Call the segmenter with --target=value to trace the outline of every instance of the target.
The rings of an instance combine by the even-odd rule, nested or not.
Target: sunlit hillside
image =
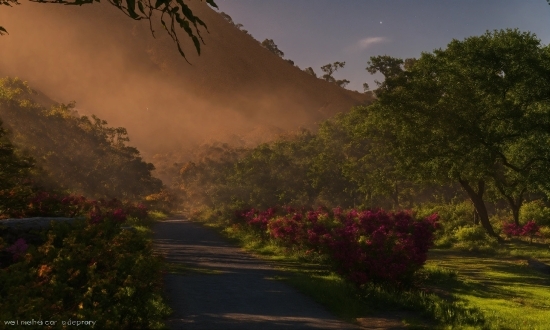
[[[147,154],[177,150],[213,140],[229,141],[236,136],[251,144],[271,139],[283,131],[306,127],[314,127],[315,123],[338,112],[347,111],[351,106],[369,101],[370,95],[349,91],[311,76],[267,51],[255,40],[230,24],[204,3],[193,1],[194,12],[208,25],[208,31],[202,30],[204,41],[200,58],[186,38],[182,36],[184,49],[188,57],[189,64],[178,54],[176,46],[160,27],[155,27],[155,38],[150,34],[148,22],[129,20],[110,5],[96,4],[78,8],[70,6],[52,6],[28,3],[1,11],[0,20],[10,33],[0,39],[0,74],[21,77],[58,102],[76,101],[76,109],[83,114],[96,114],[115,126],[126,126],[133,143]]]

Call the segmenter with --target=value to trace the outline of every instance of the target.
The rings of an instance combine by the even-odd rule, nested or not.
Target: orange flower
[[[51,271],[53,269],[49,266],[45,264],[44,264],[42,265],[41,265],[38,271],[38,276],[40,277],[44,277],[48,275]]]

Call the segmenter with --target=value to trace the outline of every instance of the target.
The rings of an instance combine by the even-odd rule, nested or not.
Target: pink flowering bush
[[[115,198],[108,200],[104,199],[90,200],[82,196],[62,196],[51,192],[39,191],[32,196],[28,201],[27,208],[18,213],[18,217],[83,217],[88,218],[91,223],[98,223],[105,220],[109,220],[120,223],[125,222],[128,217],[132,217],[142,219],[146,218],[148,214],[147,207],[141,203],[136,204],[128,202],[124,202]]]
[[[504,223],[502,226],[502,232],[508,237],[516,236],[520,236],[522,231],[522,227],[513,222],[509,222],[511,223]]]
[[[530,220],[525,225],[521,226],[514,223],[504,223],[502,226],[502,230],[505,235],[509,237],[516,236],[516,237],[520,236],[529,237],[532,243],[533,238],[539,234],[540,228],[535,222],[536,221]]]
[[[428,249],[433,245],[434,232],[438,227],[438,215],[434,214],[424,219],[414,219],[410,212],[391,213],[380,210],[350,211],[346,213],[340,208],[329,211],[321,209],[307,211],[288,208],[279,215],[273,208],[263,212],[252,210],[238,212],[238,218],[255,230],[287,247],[300,249],[327,257],[335,269],[353,282],[359,285],[369,282],[389,282],[400,285],[411,281],[412,276],[426,261]]]

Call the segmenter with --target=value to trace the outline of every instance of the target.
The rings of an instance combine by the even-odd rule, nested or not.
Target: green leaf
[[[140,17],[135,11],[135,0],[126,0],[128,10],[128,14],[131,18],[135,19],[139,19]]]
[[[167,5],[169,1],[170,0],[157,0],[154,7],[156,9],[158,9],[163,3],[166,7]]]
[[[140,11],[143,15],[145,15],[144,8],[143,4],[141,0],[138,0],[138,7]]]

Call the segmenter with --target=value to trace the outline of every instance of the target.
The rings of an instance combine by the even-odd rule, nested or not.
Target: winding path
[[[279,329],[360,329],[360,327],[343,322],[337,319],[317,303],[281,282],[272,279],[278,272],[266,262],[260,260],[239,248],[226,242],[222,237],[212,230],[186,220],[166,220],[156,224],[154,228],[155,249],[166,256],[168,262],[184,264],[188,267],[204,270],[201,272],[193,272],[185,275],[167,274],[165,278],[165,285],[168,301],[174,312],[167,321],[167,326],[171,329],[228,329],[260,329],[264,330]]]

